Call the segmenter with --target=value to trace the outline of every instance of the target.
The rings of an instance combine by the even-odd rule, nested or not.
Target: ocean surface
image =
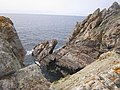
[[[56,48],[58,48],[62,46],[67,39],[68,35],[69,35],[73,32],[76,22],[79,21],[79,22],[85,18],[82,16],[70,16],[54,15],[41,15],[35,14],[37,15],[33,14],[0,14],[10,18],[13,22],[17,32],[23,45],[27,52],[27,56],[28,55],[31,53],[31,49],[36,45],[41,42],[45,40],[57,39],[58,40],[58,44]],[[30,56],[26,57],[26,61],[30,63],[32,58],[33,57]]]
[[[30,54],[33,47],[39,43],[45,40],[57,39],[58,41],[58,46],[57,44],[56,49],[61,47],[65,42],[66,40],[67,42],[67,37],[73,32],[75,25],[77,21],[79,22],[83,20],[86,17],[80,16],[70,16],[54,15],[40,15],[36,14],[38,15],[32,14],[0,14],[2,15],[10,18],[14,24],[15,27],[18,34],[23,45],[27,52],[27,54],[25,58],[25,64],[28,65],[33,63],[33,58]]]
[[[78,16],[67,16],[51,15],[36,15],[32,14],[34,15],[28,14],[1,14],[8,17],[10,17],[13,22],[18,34],[19,34],[19,36],[24,47],[27,51],[30,50],[37,44],[44,40],[46,40],[57,39],[59,43],[58,46],[58,47],[62,45],[63,45],[64,41],[67,40],[67,36],[71,34],[77,21],[81,21],[84,17]]]
[[[57,49],[61,47],[64,43],[66,40],[67,42],[67,37],[73,32],[76,22],[79,21],[79,22],[85,18],[86,17],[76,16],[68,16],[52,15],[42,15],[18,14],[0,14],[2,15],[10,18],[13,22],[17,32],[23,45],[27,52],[24,62],[24,63],[26,66],[34,63],[35,59],[32,57],[31,52],[32,48],[39,43],[45,40],[57,39],[58,40],[58,44],[56,48]],[[46,79],[47,79],[51,82],[52,82],[61,78],[61,74],[54,74],[52,73],[47,70],[41,69],[42,72]]]

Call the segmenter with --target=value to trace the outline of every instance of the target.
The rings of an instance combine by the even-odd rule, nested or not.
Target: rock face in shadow
[[[98,59],[101,54],[112,50],[117,50],[119,53],[120,41],[120,5],[116,2],[114,2],[112,6],[110,8],[106,9],[103,9],[101,12],[99,8],[93,12],[94,13],[89,15],[81,22],[77,22],[77,23],[72,34],[67,38],[69,39],[68,41],[62,48],[50,54],[43,58],[39,61],[43,67],[50,71],[54,73],[61,73],[62,76],[66,76],[68,74],[72,74],[80,70],[88,65]],[[36,57],[37,59],[41,58],[40,54],[36,55],[38,56],[33,56]],[[34,50],[35,52],[35,49]]]
[[[0,90],[49,90],[50,84],[43,76],[41,72],[41,71],[40,67],[35,64],[29,65],[31,66],[25,67],[23,69],[23,63],[24,57],[26,53],[23,47],[15,29],[11,20],[8,18],[1,16],[0,17]]]

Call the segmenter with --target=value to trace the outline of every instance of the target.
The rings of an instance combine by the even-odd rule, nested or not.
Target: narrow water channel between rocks
[[[48,81],[53,82],[60,79],[62,77],[63,77],[61,73],[52,73],[52,72],[47,70],[47,69],[44,68],[44,70],[41,66],[41,71],[43,75]],[[34,63],[35,59],[32,55],[32,54],[28,52],[25,57],[24,64],[27,66],[32,64],[35,63],[35,61]]]

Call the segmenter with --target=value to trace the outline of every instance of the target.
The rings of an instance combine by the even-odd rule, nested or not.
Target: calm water
[[[46,40],[57,39],[58,41],[59,42],[57,47],[61,46],[67,38],[68,34],[69,36],[71,32],[72,32],[77,21],[81,21],[84,17],[74,16],[66,16],[50,15],[33,15],[25,14],[27,15],[23,14],[0,14],[11,18],[18,33],[24,47],[27,51],[31,50],[34,46],[44,40]]]

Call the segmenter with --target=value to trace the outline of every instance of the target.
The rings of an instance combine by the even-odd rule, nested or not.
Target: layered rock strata
[[[54,82],[54,84],[52,84],[51,88],[54,90],[119,90],[120,88],[120,54],[119,54],[114,51],[110,51],[106,53],[105,53],[100,56],[98,60],[97,60],[80,71],[70,76],[70,75],[58,81]]]
[[[67,43],[60,49],[52,53],[41,59],[40,60],[41,65],[46,68],[50,71],[54,73],[59,73],[63,76],[65,76],[68,74],[72,74],[82,69],[93,62],[98,59],[101,54],[112,50],[116,50],[119,54],[120,51],[119,49],[120,47],[120,5],[116,2],[114,2],[112,6],[111,6],[107,9],[102,9],[104,10],[100,11],[99,7],[94,13],[89,15],[81,22],[77,22],[77,23],[73,32],[69,37],[69,39]],[[41,58],[41,53],[42,55],[41,51],[39,54],[33,56],[38,59]],[[35,48],[34,48],[34,51],[39,50]],[[32,53],[34,54],[34,52]]]

